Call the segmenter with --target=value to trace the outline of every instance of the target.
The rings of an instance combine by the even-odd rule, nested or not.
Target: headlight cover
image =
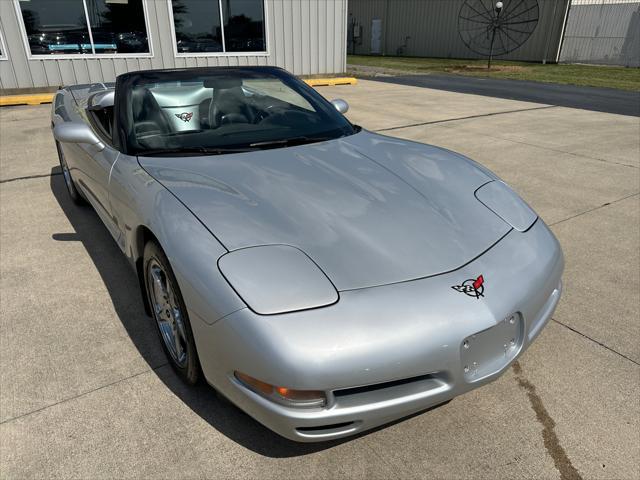
[[[326,306],[337,302],[339,298],[337,290],[325,274],[305,253],[295,247],[284,245],[266,245],[240,249],[225,254],[218,260],[218,267],[225,278],[246,304],[255,312],[263,315],[278,314]]]
[[[476,190],[475,195],[477,199],[515,229],[519,231],[523,232],[529,229],[537,219],[537,215],[511,188],[501,181],[492,181],[485,184]]]

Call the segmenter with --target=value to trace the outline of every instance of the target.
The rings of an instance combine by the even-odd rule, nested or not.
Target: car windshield
[[[127,75],[118,81],[125,94],[120,100],[120,124],[129,127],[122,130],[128,153],[147,156],[207,155],[258,150],[311,143],[355,134],[356,128],[327,101],[310,87],[281,69],[267,68],[199,69],[174,71],[142,72]]]

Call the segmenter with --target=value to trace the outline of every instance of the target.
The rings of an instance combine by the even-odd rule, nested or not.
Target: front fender
[[[110,199],[114,220],[125,237],[124,251],[133,265],[142,257],[144,248],[144,229],[149,230],[157,240],[167,256],[178,281],[184,299],[190,311],[209,324],[246,306],[228,284],[217,267],[217,261],[227,251],[212,234],[178,199],[144,170],[133,156],[121,155],[112,170],[109,181]]]

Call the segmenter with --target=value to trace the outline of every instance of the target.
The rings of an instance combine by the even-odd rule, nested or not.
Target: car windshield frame
[[[116,130],[114,134],[114,142],[124,154],[141,156],[190,156],[211,155],[280,148],[335,139],[355,134],[360,129],[337,111],[334,105],[305,83],[283,69],[276,67],[206,67],[169,70],[152,70],[126,73],[117,77],[115,92],[115,106]],[[207,82],[249,80],[278,80],[307,102],[314,109],[313,114],[319,117],[315,125],[323,124],[323,129],[310,132],[301,131],[286,131],[288,126],[282,127],[282,135],[276,134],[265,137],[263,132],[274,133],[278,132],[278,125],[269,129],[254,128],[254,132],[262,132],[263,136],[252,134],[252,129],[234,132],[233,125],[223,125],[230,132],[206,137],[206,132],[214,132],[214,128],[154,135],[165,140],[171,138],[165,145],[142,145],[135,129],[133,101],[134,89],[147,85],[157,89],[158,84],[170,84],[174,82],[181,87],[191,81],[198,85],[204,78]],[[219,137],[238,138],[238,142],[230,142],[214,144],[200,143],[202,140]],[[180,143],[181,137],[188,138],[190,143]],[[291,111],[297,110],[296,106],[292,105]]]

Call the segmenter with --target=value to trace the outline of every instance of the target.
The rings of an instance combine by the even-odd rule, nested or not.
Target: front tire
[[[145,287],[152,315],[155,321],[164,351],[172,367],[181,379],[188,384],[193,385],[197,383],[200,377],[200,367],[192,331],[186,307],[176,279],[168,260],[160,246],[154,241],[150,241],[145,245],[143,258]]]
[[[85,205],[86,203],[84,199],[77,188],[71,176],[71,173],[63,153],[60,143],[57,140],[55,143],[64,180],[69,196],[74,204],[79,205]]]

